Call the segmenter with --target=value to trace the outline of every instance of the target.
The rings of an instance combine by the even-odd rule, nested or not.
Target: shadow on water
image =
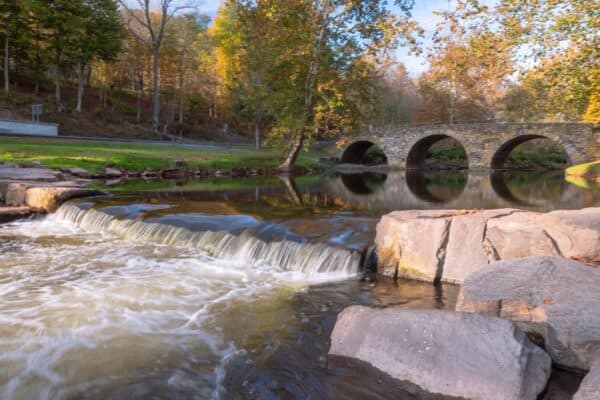
[[[381,172],[365,172],[363,173],[341,174],[340,177],[345,187],[352,193],[362,195],[367,195],[375,192],[385,184],[388,174]]]
[[[542,172],[531,172],[499,171],[491,173],[490,180],[492,187],[496,194],[503,199],[516,205],[529,206],[533,206],[549,202],[559,202],[570,185],[564,179],[564,175],[562,171]]]

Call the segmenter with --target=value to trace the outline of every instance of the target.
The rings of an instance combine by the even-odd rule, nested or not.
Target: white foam
[[[118,219],[92,210],[86,211],[68,204],[57,214],[38,221],[28,221],[0,226],[0,297],[0,399],[47,399],[76,398],[81,392],[118,384],[123,381],[143,379],[161,359],[163,365],[198,358],[210,360],[216,366],[205,374],[213,383],[214,397],[219,395],[227,360],[244,350],[223,342],[221,325],[241,304],[285,290],[297,291],[310,283],[346,278],[357,269],[357,255],[342,249],[284,241],[271,244],[249,237],[240,237],[222,233],[203,234],[178,228]],[[185,375],[172,375],[173,379],[185,379]],[[338,259],[342,268],[334,267]]]

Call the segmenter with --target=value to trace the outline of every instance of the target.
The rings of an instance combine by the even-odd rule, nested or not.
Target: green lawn
[[[185,161],[190,168],[227,169],[235,167],[262,168],[275,168],[283,161],[283,156],[280,152],[270,149],[258,151],[247,148],[234,147],[230,149],[202,150],[179,147],[147,144],[65,140],[48,140],[28,138],[0,138],[0,161],[9,162],[21,162],[25,163],[37,161],[41,162],[46,166],[54,169],[74,167],[80,167],[92,172],[97,172],[108,166],[113,166],[127,170],[138,171],[146,169],[159,169],[172,167],[177,160]],[[314,167],[318,165],[318,155],[310,152],[303,152],[298,160],[297,165],[304,167]]]

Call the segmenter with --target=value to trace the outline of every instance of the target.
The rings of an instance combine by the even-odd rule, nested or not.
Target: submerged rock
[[[482,313],[515,321],[521,329],[540,339],[548,353],[555,363],[565,367],[583,370],[589,370],[595,358],[600,356],[600,269],[578,262],[558,257],[528,257],[522,259],[498,262],[488,265],[471,274],[463,283],[456,308],[457,311]]]
[[[463,211],[451,210],[396,211],[383,216],[378,224],[375,241],[379,258],[378,271],[387,276],[433,281],[460,283],[471,273],[491,262],[535,255],[560,256],[596,263],[600,261],[600,207],[580,210],[559,211],[545,214],[511,209]]]
[[[340,313],[331,336],[330,354],[356,358],[367,362],[398,379],[412,382],[430,392],[473,399],[500,400],[535,399],[544,388],[551,372],[551,360],[544,351],[529,341],[526,335],[510,321],[482,315],[435,310],[422,310],[376,309],[360,306],[350,306]]]

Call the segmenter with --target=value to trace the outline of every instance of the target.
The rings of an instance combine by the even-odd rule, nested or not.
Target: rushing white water
[[[98,232],[109,232],[124,238],[143,242],[196,248],[215,258],[253,264],[262,264],[278,267],[288,271],[298,271],[306,273],[325,272],[358,273],[360,258],[359,253],[318,243],[303,243],[284,239],[268,242],[253,236],[251,231],[245,231],[238,235],[222,231],[212,231],[194,232],[185,228],[156,223],[150,223],[139,220],[119,219],[94,209],[82,209],[75,205],[65,204],[54,215],[54,219],[67,221],[87,231]]]
[[[260,316],[260,303],[269,306],[285,303],[292,293],[313,282],[349,277],[357,272],[360,256],[355,252],[322,245],[285,240],[269,242],[253,237],[247,232],[237,235],[224,232],[194,232],[184,228],[115,217],[93,209],[85,210],[74,205],[63,205],[57,213],[41,220],[20,222],[0,227],[0,399],[46,399],[105,398],[107,388],[126,387],[137,392],[109,392],[115,398],[141,397],[156,384],[169,388],[188,388],[200,398],[218,398],[225,363],[243,349],[236,348],[222,332],[238,329],[231,317],[242,309]]]

